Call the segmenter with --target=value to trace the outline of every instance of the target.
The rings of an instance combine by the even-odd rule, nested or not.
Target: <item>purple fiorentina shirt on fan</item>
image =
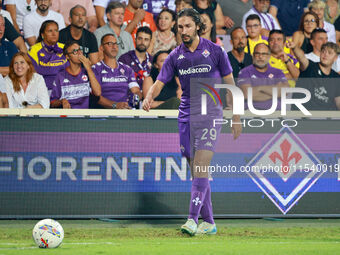
[[[49,92],[50,94],[53,88],[53,83],[55,79],[58,72],[65,68],[68,64],[66,57],[62,54],[64,44],[58,43],[53,47],[54,51],[48,51],[42,42],[41,42],[32,46],[28,53],[29,57],[31,58],[36,72],[43,76],[44,79]]]
[[[200,79],[207,78],[220,79],[223,77],[232,73],[232,69],[227,54],[224,49],[208,40],[201,38],[199,44],[195,51],[191,52],[183,43],[171,52],[164,63],[160,73],[156,79],[164,83],[169,82],[174,76],[178,76],[180,81],[183,92],[179,109],[179,121],[185,122],[190,120],[189,119],[190,112],[193,115],[198,115],[201,111],[201,100],[192,100],[190,106],[190,79],[193,78]],[[218,111],[213,113],[208,112],[208,116],[213,117],[218,116],[222,116],[222,107],[220,107]]]
[[[146,58],[141,64],[136,55],[135,50],[133,50],[124,54],[119,57],[119,62],[121,62],[127,65],[133,69],[135,76],[136,80],[140,87],[141,90],[142,88],[144,77],[150,76],[150,73],[152,65],[152,61],[153,57],[146,52]]]
[[[128,102],[128,95],[129,89],[135,87],[139,87],[138,83],[137,83],[134,75],[134,71],[128,66],[122,63],[118,62],[117,68],[113,69],[105,64],[102,60],[96,64],[92,66],[94,72],[99,83],[100,83],[102,92],[102,96],[106,98],[115,102]]]
[[[51,97],[51,101],[60,99],[67,99],[70,104],[72,109],[89,109],[89,97],[91,90],[89,79],[86,71],[83,67],[79,74],[75,76],[71,74],[65,69],[58,73],[54,82]]]
[[[266,86],[271,86],[276,85],[279,83],[287,83],[287,80],[283,72],[281,70],[271,67],[268,63],[268,68],[266,72],[261,72],[257,71],[253,64],[241,70],[238,77],[237,85],[240,86],[245,84],[249,84],[253,87],[265,85]],[[270,109],[272,105],[272,100],[265,101],[253,101],[253,106],[257,109],[261,110]],[[281,110],[281,102],[282,101],[278,100],[277,110]]]

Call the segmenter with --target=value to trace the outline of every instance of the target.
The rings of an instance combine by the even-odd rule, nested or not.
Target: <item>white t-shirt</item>
[[[27,0],[4,0],[4,5],[15,5],[16,7],[16,22],[18,25],[20,30],[23,30],[23,21],[25,16],[35,11],[37,7],[35,1],[33,0],[31,0],[30,4],[27,3]],[[26,8],[29,6],[30,11]]]
[[[312,52],[309,53],[305,55],[307,59],[311,60],[312,61],[317,63],[320,62],[320,57],[315,54]],[[337,60],[333,63],[332,68],[335,72],[339,72],[340,70],[340,56],[338,56]]]
[[[34,73],[32,78],[27,88],[25,93],[22,88],[19,92],[14,92],[13,84],[11,80],[8,76],[5,78],[7,98],[8,98],[9,108],[25,108],[22,104],[25,100],[29,105],[33,105],[40,104],[44,108],[49,108],[50,101],[46,85],[44,79],[40,74]]]
[[[270,31],[270,30],[275,29],[281,29],[280,26],[275,18],[269,13],[261,13],[260,12],[261,16],[254,8],[253,6],[248,12],[244,14],[242,21],[242,27],[247,35],[246,24],[246,20],[249,15],[254,14],[258,15],[260,17],[261,23],[262,28],[264,28]]]
[[[34,36],[38,39],[40,28],[43,22],[47,20],[53,20],[57,22],[59,27],[59,31],[65,27],[63,16],[55,11],[49,10],[47,15],[46,16],[42,16],[40,15],[35,11],[31,13],[24,17],[24,25],[23,29],[24,35],[25,38],[29,38]]]
[[[13,21],[9,12],[5,10],[0,9],[0,13],[3,17],[7,18],[13,25]]]
[[[0,73],[0,92],[2,93],[6,93],[6,88],[5,81],[2,75]]]
[[[324,25],[323,29],[327,32],[328,40],[329,42],[333,42],[336,43],[336,34],[334,25],[328,22],[324,21]]]

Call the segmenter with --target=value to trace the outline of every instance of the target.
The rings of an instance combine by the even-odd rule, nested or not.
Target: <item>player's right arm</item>
[[[143,101],[143,108],[145,111],[149,111],[151,107],[154,98],[155,98],[159,95],[164,86],[164,83],[159,80],[155,80],[157,81],[152,85],[147,94],[144,100]]]

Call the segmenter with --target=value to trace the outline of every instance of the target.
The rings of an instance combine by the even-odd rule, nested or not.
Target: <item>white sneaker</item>
[[[217,233],[217,231],[216,224],[211,224],[207,222],[201,222],[203,223],[199,224],[196,234],[199,235],[205,234],[209,235],[213,235]]]
[[[197,226],[196,222],[192,219],[188,219],[186,223],[185,224],[181,226],[181,232],[184,233],[191,235],[189,236],[194,236],[197,230]]]

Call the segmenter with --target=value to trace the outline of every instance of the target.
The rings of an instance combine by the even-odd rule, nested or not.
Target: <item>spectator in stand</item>
[[[242,27],[235,27],[231,32],[230,37],[231,35],[231,39],[230,41],[233,47],[233,49],[227,53],[232,67],[233,69],[233,76],[236,80],[238,77],[239,71],[244,68],[252,64],[252,57],[249,53],[245,53],[244,50],[246,46],[247,42],[247,38],[245,33]]]
[[[63,29],[65,26],[64,20],[61,14],[58,13],[49,9],[52,0],[35,0],[37,5],[37,9],[26,16],[24,18],[24,26],[23,28],[24,36],[30,46],[34,45],[37,41],[38,35],[39,37],[39,29],[40,29],[43,22],[47,20],[54,20],[58,25],[59,29]]]
[[[101,86],[101,90],[102,92],[97,103],[97,107],[103,108],[116,109],[130,109],[128,102],[128,92],[130,91],[134,94],[138,95],[141,100],[142,96],[139,86],[135,78],[134,71],[128,66],[122,63],[116,61],[116,57],[118,53],[118,49],[117,40],[114,34],[107,34],[102,37],[101,42],[101,47],[104,54],[104,59],[92,67],[97,79]]]
[[[239,74],[240,70],[252,64],[252,57],[249,53],[245,53],[244,50],[246,46],[247,42],[247,37],[242,27],[237,27],[232,30],[230,35],[231,39],[230,41],[233,47],[232,50],[227,53],[228,55],[229,60],[233,70],[233,76],[236,82]],[[226,94],[227,96],[227,91],[224,89],[220,89],[220,93],[223,105],[224,108],[232,105],[230,105],[231,99],[227,99]]]
[[[294,32],[298,30],[298,29],[302,14],[307,10],[307,6],[310,0],[271,0],[271,5],[269,9],[269,13],[275,18],[277,18],[282,30],[286,36],[292,36]]]
[[[311,111],[316,110],[328,111],[333,110],[340,110],[340,87],[338,82],[340,75],[333,70],[332,69],[332,64],[336,61],[339,50],[338,46],[334,43],[328,42],[322,45],[320,55],[320,62],[316,63],[307,59],[302,50],[293,42],[288,45],[292,48],[295,55],[299,61],[301,73],[296,85],[296,87],[300,87],[309,90],[311,94],[311,99],[303,105],[306,109]],[[294,94],[292,98],[300,98],[301,94]],[[294,104],[293,110],[298,110]]]
[[[271,52],[271,56],[269,62],[271,66],[280,70],[284,73],[289,83],[290,87],[295,87],[295,82],[299,76],[300,73],[299,68],[299,63],[293,55],[284,53],[284,49],[286,38],[282,30],[274,30],[276,29],[270,31],[268,42],[269,42],[269,47]]]
[[[178,109],[180,103],[180,99],[182,92],[178,79],[174,76],[171,81],[165,84],[160,93],[153,101],[151,104],[151,109]],[[159,51],[154,55],[153,64],[150,76],[146,77],[143,83],[143,94],[145,98],[149,90],[153,84],[157,79],[158,74],[159,74],[164,62],[168,55],[169,55],[170,51]]]
[[[86,16],[86,8],[80,5],[76,5],[70,9],[69,14],[69,19],[71,23],[70,25],[63,29],[59,33],[59,42],[64,43],[64,44],[71,41],[76,41],[80,46],[85,57],[90,59],[93,65],[99,61],[98,47],[96,38],[93,33],[88,30],[84,28],[87,19]]]
[[[176,9],[176,13],[178,13],[182,10],[186,8],[193,8],[192,1],[193,0],[175,0]]]
[[[6,18],[4,18],[5,22],[5,27],[4,38],[11,42],[13,42],[19,50],[23,52],[27,52],[27,48],[25,44],[24,40],[22,37],[16,30],[10,21]]]
[[[326,21],[324,21],[325,10],[326,4],[321,0],[313,0],[312,2],[308,4],[308,6],[309,10],[315,12],[317,15],[319,19],[319,26],[317,27],[323,28],[327,33],[329,42],[330,41],[336,43],[336,34],[334,25]]]
[[[253,14],[257,14],[260,18],[261,20],[261,24],[262,28],[268,31],[268,34],[270,30],[275,29],[281,29],[279,24],[276,18],[275,18],[269,13],[268,12],[270,4],[270,0],[253,0],[254,4],[252,8],[243,16],[242,23],[242,27],[246,32],[246,19],[249,15]]]
[[[91,92],[98,98],[101,94],[101,88],[92,70],[90,60],[83,55],[80,45],[74,41],[66,44],[63,50],[69,64],[66,68],[58,73],[54,82],[54,85],[51,96],[51,107],[56,108],[61,106],[62,108],[83,109],[89,109],[89,96]]]
[[[114,34],[118,43],[119,50],[118,53],[117,58],[123,54],[129,51],[134,50],[133,40],[130,34],[122,28],[123,23],[124,19],[124,13],[125,9],[123,4],[119,2],[110,2],[106,9],[106,14],[108,19],[108,23],[106,25],[99,28],[94,33],[97,39],[98,46],[102,45],[101,44],[101,39],[104,35],[109,33]],[[102,59],[102,57],[99,58]],[[102,56],[102,52],[101,53]]]
[[[300,23],[299,30],[294,33],[293,36],[293,42],[307,54],[313,51],[313,48],[310,42],[311,33],[315,28],[319,27],[319,19],[317,15],[313,12],[308,11],[310,12],[305,12],[302,17]]]
[[[36,44],[31,47],[28,54],[31,59],[36,72],[43,76],[50,95],[52,91],[53,87],[53,82],[58,72],[64,68],[67,62],[67,60],[63,54],[63,50],[64,44],[58,42],[59,34],[58,23],[52,20],[48,20],[43,22],[41,26],[38,39]]]
[[[137,30],[136,37],[136,49],[128,52],[124,54],[119,57],[119,62],[120,62],[131,67],[134,72],[136,80],[139,85],[142,91],[143,82],[145,78],[150,75],[152,64],[152,56],[148,53],[148,49],[151,43],[152,37],[152,30],[148,27],[141,27]]]
[[[267,39],[265,36],[261,35],[261,22],[259,16],[256,14],[252,14],[247,17],[246,22],[246,27],[248,35],[247,44],[245,50],[246,53],[250,53],[252,56],[255,47],[257,44],[262,43],[268,44]]]
[[[238,85],[242,90],[245,96],[245,99],[248,99],[248,88],[252,87],[252,97],[253,105],[255,109],[266,110],[271,109],[273,105],[272,100],[273,88],[278,88],[277,95],[281,98],[281,88],[289,86],[286,78],[282,71],[278,69],[274,68],[269,65],[270,53],[269,45],[262,43],[255,45],[253,60],[253,64],[241,70],[238,77]],[[280,110],[281,106],[280,99],[275,110]]]
[[[164,51],[172,49],[174,49],[177,45],[176,37],[173,31],[173,28],[175,24],[176,20],[176,14],[174,11],[167,9],[163,9],[157,18],[156,25],[157,23],[157,29],[153,34],[151,44],[148,50],[148,52],[152,55],[153,55],[157,52],[162,50]]]
[[[10,64],[10,70],[9,75],[5,78],[6,86],[6,92],[9,104],[9,108],[49,108],[50,103],[48,94],[45,82],[42,76],[36,73],[33,65],[30,59],[27,54],[22,52],[17,52],[14,56]]]
[[[217,37],[216,32],[216,27],[214,23],[212,21],[212,17],[210,17],[208,13],[203,13],[199,16],[201,16],[202,21],[205,26],[205,28],[202,32],[201,37],[211,41],[215,43],[220,46],[223,46],[223,43],[220,38]]]
[[[66,0],[68,1],[60,0],[53,0],[52,3],[51,9],[63,15],[64,21],[66,25],[67,26],[71,24],[70,15],[70,9],[77,5],[83,6],[86,12],[86,18],[88,26],[88,30],[92,32],[94,32],[97,28],[98,24],[94,7],[92,1],[93,0]]]
[[[326,21],[332,24],[333,24],[340,15],[340,4],[339,0],[326,0],[325,17],[324,15],[325,21]]]
[[[213,19],[213,23],[217,24],[216,25],[216,30],[217,34],[222,35],[226,34],[226,32],[225,28],[230,28],[234,26],[234,23],[232,19],[227,16],[224,16],[220,4],[215,0],[193,0],[193,8],[197,10],[200,14],[204,13],[208,13]]]
[[[320,57],[321,49],[322,45],[326,43],[328,40],[327,34],[325,30],[320,28],[316,28],[318,29],[314,29],[311,35],[311,39],[310,41],[313,47],[313,51],[307,54],[305,54],[306,58],[312,61],[317,63],[320,62]],[[339,73],[340,71],[340,59],[339,55],[337,59],[333,64],[332,68],[335,72]]]
[[[126,26],[125,30],[129,33],[131,33],[134,43],[135,41],[135,35],[138,28],[142,26],[148,26],[153,31],[151,32],[155,32],[157,28],[153,19],[153,15],[150,13],[141,8],[142,4],[143,4],[143,0],[129,0],[128,4],[125,10],[124,19],[124,23]]]
[[[15,53],[18,51],[14,43],[8,41],[4,39],[5,29],[5,21],[4,17],[0,14],[0,63],[0,75],[5,76],[9,73],[9,65],[11,60]]]
[[[4,4],[6,5],[6,9],[10,14],[13,21],[13,24],[15,28],[19,33],[23,33],[23,23],[24,17],[32,12],[36,11],[37,5],[36,7],[36,2],[33,0],[4,0]]]

